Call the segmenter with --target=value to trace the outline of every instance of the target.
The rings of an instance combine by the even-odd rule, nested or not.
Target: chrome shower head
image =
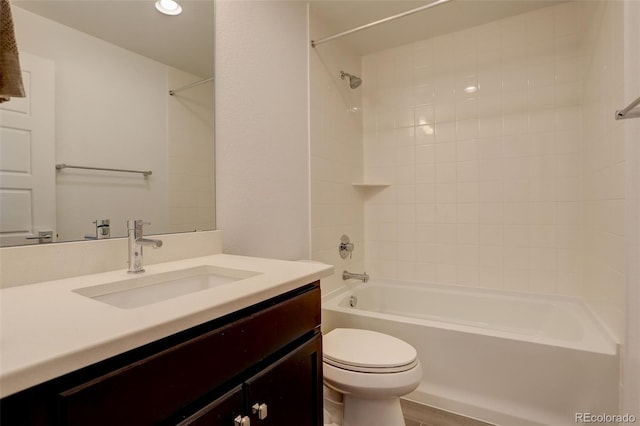
[[[340,78],[344,81],[345,77],[349,77],[349,85],[351,89],[354,89],[358,87],[362,84],[362,79],[358,77],[345,72],[344,71],[340,71]]]

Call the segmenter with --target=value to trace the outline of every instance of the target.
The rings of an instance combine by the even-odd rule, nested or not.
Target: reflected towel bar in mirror
[[[70,165],[63,163],[60,164],[56,164],[55,167],[58,171],[59,170],[67,168],[84,169],[90,170],[109,171],[119,172],[134,173],[138,173],[142,174],[146,177],[152,174],[152,171],[146,171],[130,170],[124,169],[106,168],[96,167],[82,166]]]

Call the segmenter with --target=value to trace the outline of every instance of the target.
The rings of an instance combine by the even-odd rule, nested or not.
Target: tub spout
[[[365,272],[362,274],[352,273],[345,270],[344,270],[342,276],[343,280],[354,279],[358,279],[363,281],[363,283],[367,283],[369,279],[369,275]]]

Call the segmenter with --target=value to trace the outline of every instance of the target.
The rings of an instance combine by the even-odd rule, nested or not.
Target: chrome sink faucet
[[[150,223],[146,223],[141,220],[127,220],[128,238],[128,265],[129,263],[128,273],[139,273],[144,272],[143,261],[143,246],[150,246],[154,248],[160,248],[163,244],[162,240],[149,239],[143,238],[143,225]]]
[[[345,270],[344,270],[342,276],[343,280],[354,279],[358,279],[363,281],[363,283],[367,283],[369,279],[369,275],[366,272],[362,274],[352,273]]]

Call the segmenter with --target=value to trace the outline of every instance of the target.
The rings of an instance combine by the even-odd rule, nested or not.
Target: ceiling
[[[17,6],[61,23],[158,61],[205,78],[213,76],[214,48],[214,0],[179,0],[184,12],[177,16],[169,16],[159,13],[154,6],[155,0],[13,0],[12,5]]]
[[[25,9],[174,67],[185,70],[204,78],[212,77],[214,64],[214,0],[180,0],[184,12],[177,16],[162,15],[154,9],[154,0],[13,0],[12,5]],[[466,28],[551,5],[564,0],[455,0],[427,10],[344,37],[356,53],[363,55]],[[385,18],[429,3],[433,1],[382,0],[309,0],[310,11],[336,33]],[[312,39],[322,38],[331,34],[311,34]]]

